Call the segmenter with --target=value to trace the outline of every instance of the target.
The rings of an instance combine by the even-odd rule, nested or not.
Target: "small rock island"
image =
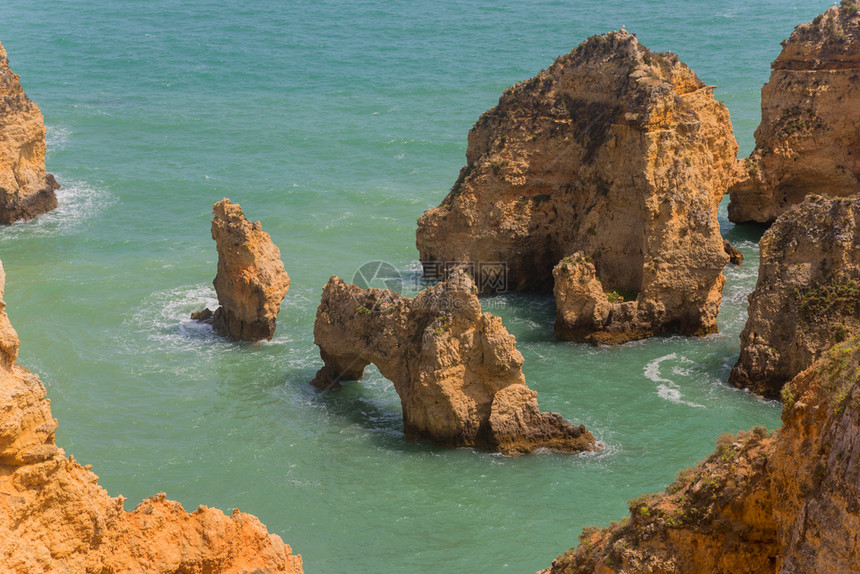
[[[215,204],[213,209],[212,236],[216,243],[219,259],[214,285],[220,306],[213,312],[208,309],[192,314],[193,319],[211,322],[215,331],[234,340],[254,341],[272,340],[281,303],[289,290],[290,279],[284,268],[280,252],[267,233],[263,231],[260,222],[251,222],[247,220],[240,206],[225,198]]]

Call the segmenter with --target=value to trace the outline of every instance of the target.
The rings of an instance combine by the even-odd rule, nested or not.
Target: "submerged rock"
[[[52,175],[46,174],[45,163],[46,146],[45,141],[46,130],[43,117],[37,105],[26,96],[19,82],[19,76],[10,71],[6,51],[0,43],[0,224],[9,224],[20,219],[30,219],[57,207],[56,189],[60,187]]]
[[[45,388],[37,376],[16,364],[19,340],[7,317],[2,297],[5,278],[0,263],[0,571],[21,574],[41,574],[47,572],[147,572],[163,574],[183,574],[197,572],[301,574],[303,561],[276,534],[270,534],[257,518],[234,510],[230,517],[219,510],[201,507],[189,514],[177,502],[166,500],[163,493],[145,500],[132,512],[124,511],[124,497],[112,498],[97,482],[98,477],[90,471],[90,465],[82,466],[55,445],[56,420],[52,416]]]
[[[213,205],[212,236],[216,243],[219,257],[218,268],[214,284],[220,307],[213,312],[208,309],[192,314],[192,319],[211,322],[216,332],[236,340],[256,341],[273,338],[280,305],[289,289],[290,279],[284,268],[279,249],[273,243],[268,233],[263,231],[260,222],[248,222],[239,204],[234,204],[225,198]]]
[[[860,192],[860,83],[857,78],[860,67],[860,6],[856,0],[843,0],[840,7],[831,7],[811,23],[799,25],[783,45],[783,50],[773,63],[770,79],[762,89],[762,120],[755,134],[756,145],[753,153],[739,164],[740,179],[730,189],[729,219],[734,222],[771,222],[792,205],[800,203],[807,194],[842,197]]]
[[[860,568],[860,480],[860,337],[831,348],[820,361],[793,379],[782,416],[783,426],[775,436],[760,426],[736,436],[724,435],[718,439],[716,452],[698,466],[681,472],[666,492],[630,500],[630,518],[604,529],[586,528],[580,536],[580,545],[557,558],[543,574],[661,574],[676,573],[695,574],[856,573]]]
[[[553,269],[566,257],[579,252],[594,265],[594,292],[625,292],[630,300],[623,315],[610,314],[601,321],[558,327],[559,336],[589,337],[589,331],[612,331],[604,342],[619,342],[665,332],[700,335],[714,333],[724,279],[721,270],[728,261],[717,221],[717,207],[731,180],[737,149],[726,107],[714,99],[712,86],[706,86],[674,53],[651,53],[633,35],[620,31],[590,38],[535,77],[505,90],[497,106],[482,115],[468,135],[467,163],[442,205],[425,213],[418,221],[417,244],[422,262],[474,266],[481,291],[489,291],[480,266],[506,265],[509,290],[548,290],[553,288]],[[563,323],[569,310],[559,306],[559,320]],[[556,293],[569,287],[556,285]]]
[[[749,297],[749,316],[741,337],[741,354],[730,375],[730,382],[763,395],[778,397],[783,384],[810,365],[834,344],[860,333],[860,198],[827,199],[820,196],[809,196],[801,203],[782,214],[760,240],[761,260],[756,288]]]
[[[324,363],[311,384],[323,389],[338,387],[341,381],[361,379],[365,366],[373,363],[384,376],[392,381],[401,401],[405,434],[411,438],[426,439],[443,446],[480,448],[510,455],[524,454],[541,447],[570,453],[597,449],[593,436],[582,426],[569,425],[559,414],[542,412],[538,408],[537,393],[527,387],[522,370],[523,357],[516,348],[514,337],[504,328],[500,319],[488,313],[482,313],[475,286],[470,277],[458,271],[446,281],[423,291],[412,299],[382,289],[362,289],[333,276],[324,289],[314,328],[314,337]]]

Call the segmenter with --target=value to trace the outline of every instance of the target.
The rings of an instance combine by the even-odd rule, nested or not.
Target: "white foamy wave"
[[[116,198],[108,191],[79,181],[67,180],[58,176],[62,188],[56,192],[59,206],[54,210],[39,216],[29,221],[20,221],[0,229],[0,241],[22,237],[63,234],[73,231],[105,209],[116,202]]]
[[[141,301],[134,315],[125,321],[130,330],[142,334],[149,340],[177,352],[192,352],[195,356],[210,355],[244,347],[245,343],[231,342],[215,333],[211,325],[191,319],[191,313],[207,308],[214,310],[218,307],[217,296],[212,285],[207,283],[203,285],[188,285],[155,292]],[[279,346],[285,349],[284,353],[264,353],[257,358],[262,362],[272,362],[273,368],[286,362],[293,369],[312,368],[318,366],[319,356],[311,341],[303,341],[300,336],[280,328],[273,341],[261,341],[253,345],[259,349],[275,346]],[[293,297],[291,292],[287,306],[295,305],[300,296]],[[125,347],[130,353],[137,353],[138,349],[132,345]]]
[[[662,378],[659,373],[661,363],[668,360],[673,360],[677,359],[677,353],[673,353],[656,359],[647,364],[644,370],[645,377],[655,382],[662,382],[673,383],[670,380]]]
[[[723,300],[726,301],[737,304],[746,304],[748,295],[753,291],[751,289],[741,286],[725,290],[723,293]]]
[[[72,133],[70,129],[62,126],[46,126],[46,136],[45,140],[49,152],[64,149],[69,137]]]
[[[202,342],[209,342],[216,337],[210,325],[190,319],[191,313],[207,307],[214,310],[218,305],[216,295],[211,285],[175,287],[174,288],[154,293],[142,301],[137,311],[130,320],[134,324],[134,328],[146,334],[148,339],[173,346],[175,348],[185,348],[197,346]]]
[[[662,377],[660,373],[660,368],[662,363],[668,361],[678,361],[683,365],[692,365],[692,362],[684,357],[679,357],[676,353],[672,353],[653,360],[646,365],[644,369],[644,373],[645,377],[654,382],[659,383],[657,386],[657,393],[659,397],[677,404],[682,404],[693,407],[704,408],[704,405],[699,404],[688,401],[682,399],[682,394],[678,386],[674,381]],[[685,375],[689,373],[689,370],[677,365],[672,370],[673,374],[680,375]]]
[[[747,262],[741,267],[729,265],[724,269],[724,273],[727,278],[726,286],[723,292],[723,299],[735,303],[746,303],[747,297],[754,289],[758,276],[758,267]]]
[[[672,369],[672,373],[676,375],[685,376],[689,376],[692,372],[692,368],[686,368],[679,366],[674,366]]]
[[[724,272],[729,279],[740,281],[745,280],[755,282],[758,276],[758,268],[751,266],[740,267],[734,266],[729,266]]]
[[[733,242],[734,246],[739,249],[748,249],[753,251],[758,252],[759,248],[758,242],[750,240],[744,239],[744,240]]]

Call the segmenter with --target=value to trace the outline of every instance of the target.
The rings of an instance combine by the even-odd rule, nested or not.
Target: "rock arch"
[[[592,435],[582,426],[572,426],[556,413],[539,412],[537,393],[526,386],[522,368],[523,358],[515,345],[515,338],[504,328],[500,318],[482,312],[471,277],[460,271],[444,282],[429,288],[410,299],[388,290],[359,288],[333,276],[324,288],[314,328],[314,336],[324,363],[311,384],[323,389],[337,388],[341,381],[360,379],[366,366],[373,363],[384,376],[392,381],[401,400],[405,435],[411,438],[426,439],[443,446],[474,447],[514,455],[527,453],[539,448],[570,452],[594,450],[597,446]]]

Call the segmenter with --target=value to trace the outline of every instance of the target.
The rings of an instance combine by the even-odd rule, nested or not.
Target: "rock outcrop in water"
[[[755,134],[756,146],[752,154],[740,164],[741,179],[730,188],[729,220],[736,222],[772,222],[790,206],[801,202],[807,194],[842,197],[860,192],[860,59],[860,6],[856,0],[843,0],[841,7],[832,7],[810,23],[798,26],[783,46],[782,52],[772,64],[770,80],[762,89],[762,120]]]
[[[724,240],[724,249],[730,259],[730,263],[739,266],[743,264],[744,258],[743,254],[736,248],[727,240]]]
[[[235,511],[228,517],[219,510],[202,507],[187,514],[179,503],[167,500],[160,494],[143,501],[133,512],[124,511],[122,495],[113,499],[97,482],[97,476],[55,445],[54,437],[58,422],[52,417],[45,388],[37,376],[16,364],[19,340],[7,317],[2,297],[5,278],[0,263],[0,571],[19,574],[70,573],[144,572],[161,574],[218,573],[268,573],[301,574],[303,561],[276,535],[271,533],[253,516]]]
[[[497,106],[482,115],[469,134],[466,166],[441,206],[426,212],[418,221],[417,244],[421,259],[429,268],[433,262],[474,264],[479,285],[486,291],[481,265],[507,265],[507,287],[516,290],[551,290],[554,269],[562,259],[579,252],[594,265],[594,279],[605,294],[625,293],[626,304],[618,314],[615,306],[599,321],[564,324],[570,310],[560,305],[558,335],[578,340],[591,338],[592,331],[601,342],[619,342],[665,332],[699,335],[714,333],[724,279],[721,270],[728,261],[717,221],[717,207],[731,180],[738,149],[726,107],[713,98],[713,86],[707,86],[672,53],[652,53],[632,35],[623,31],[592,37],[533,78],[505,90]],[[556,292],[577,287],[555,284]],[[564,281],[566,276],[557,272],[554,279]]]
[[[737,436],[725,435],[719,438],[716,451],[698,467],[683,471],[665,492],[631,500],[629,519],[605,529],[586,528],[580,536],[580,545],[557,558],[543,574],[669,574],[725,574],[854,573],[860,571],[860,388],[860,337],[831,348],[819,362],[793,379],[782,416],[784,425],[775,437],[760,427]]]
[[[584,427],[570,425],[559,414],[540,412],[535,392],[526,386],[522,369],[523,357],[516,348],[514,338],[503,326],[499,318],[482,312],[474,283],[464,272],[457,272],[446,281],[423,291],[412,299],[381,289],[362,289],[333,276],[324,289],[314,328],[314,336],[324,363],[312,384],[323,389],[337,387],[341,381],[361,379],[365,366],[373,363],[384,376],[393,382],[402,404],[404,429],[407,437],[428,440],[443,446],[480,448],[510,455],[524,454],[539,448],[577,452],[597,449],[594,438]]]
[[[225,198],[213,205],[212,236],[216,243],[219,257],[217,273],[213,283],[221,306],[213,313],[209,309],[193,314],[192,318],[204,321],[211,321],[216,332],[236,340],[256,341],[273,338],[281,303],[289,289],[290,279],[284,268],[279,249],[262,229],[260,222],[251,222],[246,219],[239,204],[234,204]]]
[[[6,51],[0,43],[0,224],[9,224],[20,219],[29,219],[58,207],[55,189],[60,187],[51,174],[46,174],[45,163],[46,146],[45,141],[46,130],[41,112],[36,104],[29,100],[19,82],[19,76],[10,71]]]
[[[801,203],[782,214],[760,240],[761,260],[757,285],[750,297],[749,317],[741,336],[741,354],[730,376],[730,383],[767,396],[778,396],[783,385],[812,363],[836,343],[860,333],[860,195],[853,198],[827,199],[820,196],[809,196]]]

